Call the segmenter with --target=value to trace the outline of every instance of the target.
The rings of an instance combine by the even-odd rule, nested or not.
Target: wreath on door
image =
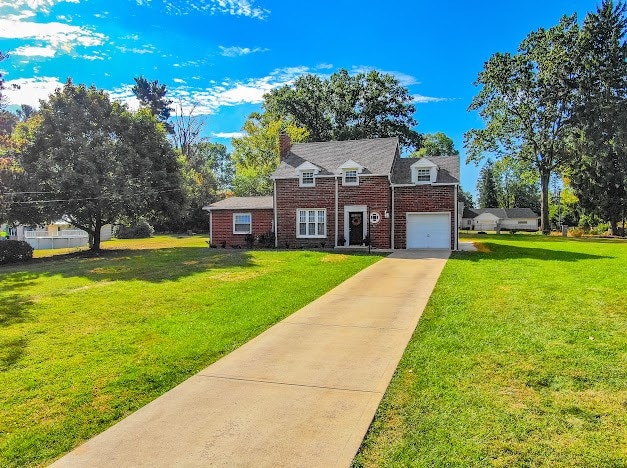
[[[353,226],[357,226],[361,224],[361,220],[359,216],[352,216],[351,219],[351,223]]]

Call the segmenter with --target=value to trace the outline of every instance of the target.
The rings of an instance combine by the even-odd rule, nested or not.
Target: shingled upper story
[[[459,181],[459,156],[414,159],[401,158],[398,138],[388,138],[291,144],[282,134],[280,164],[272,176],[274,184],[272,197],[235,197],[218,202],[204,208],[210,212],[210,226],[212,243],[218,245],[244,245],[246,234],[262,235],[271,232],[276,233],[275,245],[279,247],[340,247],[370,243],[376,248],[457,248],[457,192]]]

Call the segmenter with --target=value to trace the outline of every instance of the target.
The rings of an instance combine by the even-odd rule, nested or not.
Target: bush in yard
[[[585,231],[584,230],[583,228],[578,227],[568,228],[568,236],[571,237],[576,237],[578,238],[583,236]]]
[[[128,226],[121,225],[117,227],[116,236],[117,238],[124,239],[149,238],[154,234],[154,229],[146,220],[140,220]]]
[[[252,249],[254,245],[255,241],[256,238],[254,234],[247,234],[245,237],[245,241],[247,249]]]
[[[275,245],[275,234],[272,232],[267,232],[269,233],[262,234],[259,236],[257,240],[260,246],[267,248],[273,248]]]
[[[25,241],[8,240],[0,242],[0,264],[18,263],[30,261],[33,255],[33,248]]]

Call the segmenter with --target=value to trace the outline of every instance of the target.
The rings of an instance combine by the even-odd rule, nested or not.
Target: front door
[[[363,212],[349,212],[349,245],[361,245],[363,242]]]

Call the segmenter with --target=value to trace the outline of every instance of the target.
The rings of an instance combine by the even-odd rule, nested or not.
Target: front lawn
[[[20,466],[46,463],[103,430],[245,342],[360,270],[378,260],[379,256],[349,255],[310,251],[252,251],[207,249],[205,237],[178,238],[162,237],[147,240],[106,242],[102,247],[121,249],[93,257],[72,255],[42,260],[23,266],[0,267],[0,466]]]
[[[627,242],[504,234],[477,237],[482,251],[454,253],[445,268],[354,464],[358,466],[481,466],[612,467],[627,466]]]

